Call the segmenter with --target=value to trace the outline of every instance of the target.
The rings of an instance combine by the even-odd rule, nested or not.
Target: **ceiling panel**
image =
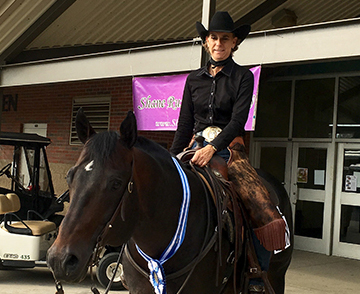
[[[78,0],[66,11],[50,26],[29,45],[28,48],[36,48],[83,45],[90,44],[101,44],[148,41],[157,40],[170,40],[187,39],[192,38],[195,34],[194,22],[201,19],[202,5],[202,0],[139,0],[135,1],[121,0],[109,0],[105,1],[93,0]]]
[[[303,25],[347,19],[360,17],[360,0],[318,0],[314,1],[294,0],[289,0],[268,15],[255,23],[253,26],[254,30],[266,30],[274,28],[271,22],[271,18],[282,9],[288,9],[294,12],[297,16],[297,25]]]
[[[50,0],[46,1],[40,0],[0,0],[0,54],[7,48],[17,39],[55,2],[55,0]]]
[[[134,1],[124,0],[77,0],[28,45],[25,50],[30,51],[35,49],[62,48],[93,45],[112,44],[140,43],[191,39],[197,36],[194,23],[201,20],[202,6],[203,0],[138,0]],[[294,11],[297,16],[297,24],[302,25],[353,18],[360,16],[360,0],[318,0],[314,1],[294,0],[288,0],[252,25],[252,31],[260,31],[274,28],[270,19],[282,9],[288,9]],[[0,0],[0,54],[23,33],[56,1],[52,0]],[[228,10],[235,21],[247,14],[266,0],[218,0],[216,10]]]

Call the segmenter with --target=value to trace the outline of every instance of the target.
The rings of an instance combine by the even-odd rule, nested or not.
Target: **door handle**
[[[293,205],[296,205],[298,198],[298,188],[293,188],[292,197],[293,201],[292,202]],[[295,182],[293,185],[297,187],[297,183]]]

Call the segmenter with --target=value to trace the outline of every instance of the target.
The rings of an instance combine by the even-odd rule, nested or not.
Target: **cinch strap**
[[[137,250],[142,257],[148,262],[148,267],[150,271],[149,279],[153,287],[156,294],[166,294],[166,288],[165,273],[162,265],[175,254],[181,245],[183,241],[185,236],[188,214],[190,202],[190,189],[187,177],[185,173],[176,159],[173,156],[172,159],[179,173],[183,189],[183,199],[179,215],[178,224],[177,229],[173,238],[168,246],[162,254],[159,260],[154,259],[149,256],[145,253],[136,245]]]

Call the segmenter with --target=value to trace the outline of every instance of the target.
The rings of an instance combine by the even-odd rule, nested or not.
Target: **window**
[[[76,115],[79,108],[82,107],[84,111],[87,118],[96,132],[106,131],[109,129],[110,119],[110,109],[111,97],[95,97],[93,98],[73,98],[72,113],[71,125],[70,136],[70,145],[77,145],[81,143],[77,136],[75,124]]]
[[[360,76],[356,76],[352,77],[341,77],[339,81],[339,91],[337,120],[336,137],[339,138],[360,138],[360,97]]]
[[[332,130],[334,102],[335,80],[334,78],[328,78],[324,79],[300,80],[296,81],[295,90],[294,116],[293,129],[293,138],[331,138],[332,134]]]
[[[266,82],[260,84],[257,115],[255,137],[283,137],[287,138],[289,134],[290,107],[291,97],[291,88],[292,86],[291,81],[278,81],[276,82]]]

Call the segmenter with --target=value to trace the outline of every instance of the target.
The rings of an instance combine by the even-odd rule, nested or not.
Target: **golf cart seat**
[[[20,210],[21,206],[19,197],[15,193],[10,193],[5,195],[0,193],[0,214],[4,214],[4,227],[7,231],[11,233],[29,235],[38,236],[43,235],[52,231],[56,230],[56,224],[47,220],[22,220],[14,213]],[[12,221],[14,217],[17,220]]]

